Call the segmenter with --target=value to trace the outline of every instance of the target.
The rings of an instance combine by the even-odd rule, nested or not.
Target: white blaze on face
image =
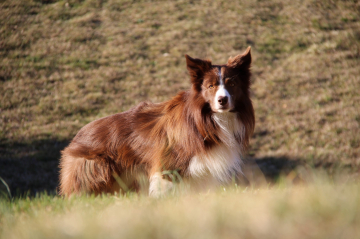
[[[216,92],[214,101],[215,101],[216,110],[219,112],[225,112],[231,109],[232,107],[231,101],[231,97],[228,91],[226,90],[225,85],[225,84],[222,73],[221,72],[221,67],[218,67],[218,74],[220,83]],[[222,106],[220,104],[218,100],[223,97],[227,97],[228,99],[228,105],[227,109],[221,109]]]

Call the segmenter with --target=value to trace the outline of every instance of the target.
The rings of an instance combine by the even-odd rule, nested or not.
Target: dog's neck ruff
[[[236,112],[225,112],[221,113],[215,113],[211,116],[216,123],[220,129],[219,139],[227,146],[230,148],[241,148],[241,153],[243,150],[242,146],[239,142],[235,139],[240,139],[240,142],[242,142],[245,135],[245,128],[243,124],[238,120]]]
[[[245,134],[245,127],[241,124],[237,118],[237,113],[226,112],[222,113],[215,113],[211,116],[219,128],[219,138],[221,143],[206,151],[206,154],[196,155],[191,159],[188,172],[191,177],[202,177],[209,174],[221,183],[229,183],[234,175],[242,174],[241,166],[242,164],[241,156],[242,158],[243,147],[237,139],[241,142]]]

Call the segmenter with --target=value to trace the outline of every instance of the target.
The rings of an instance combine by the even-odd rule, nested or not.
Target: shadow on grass
[[[0,175],[10,188],[12,196],[34,195],[40,192],[46,191],[51,194],[55,194],[58,183],[58,178],[60,151],[68,145],[69,141],[61,141],[54,139],[50,139],[46,140],[38,140],[27,143],[11,142],[0,142]],[[3,190],[4,185],[0,185],[0,190]]]
[[[38,140],[27,143],[12,142],[10,143],[0,143],[0,175],[9,186],[13,196],[17,197],[25,195],[33,196],[37,193],[46,191],[50,194],[55,194],[58,185],[60,152],[68,145],[69,141],[61,141],[54,139]],[[261,158],[253,158],[249,160],[256,164],[263,174],[268,182],[272,183],[276,182],[281,175],[287,174],[299,166],[304,164],[304,160],[291,159],[284,157],[265,157]],[[5,185],[0,185],[0,190],[3,191]]]
[[[55,194],[58,185],[60,152],[70,143],[66,140],[61,141],[56,139],[36,140],[28,143],[10,142],[0,141],[0,176],[10,188],[12,196],[17,197],[27,195],[32,196],[38,193],[46,191],[50,194]],[[325,165],[312,165],[307,164],[306,160],[298,159],[293,159],[285,157],[263,157],[261,158],[251,157],[245,162],[245,166],[255,165],[257,169],[260,169],[261,173],[265,178],[267,183],[276,183],[280,177],[286,175],[295,170],[300,166],[306,165],[313,169],[321,168],[330,172],[337,166],[333,164]],[[6,185],[0,182],[0,191],[6,192]]]
[[[305,165],[305,161],[304,160],[296,159],[291,159],[284,157],[265,157],[261,158],[257,158],[253,159],[253,160],[257,165],[269,183],[273,183],[277,181],[282,175],[286,175],[297,168],[299,166]]]
[[[9,186],[13,197],[17,197],[27,195],[32,196],[37,193],[46,191],[50,194],[55,194],[58,185],[60,152],[68,145],[69,141],[61,141],[54,139],[38,140],[27,143],[20,143],[16,142],[8,143],[0,142],[0,175]],[[275,183],[281,175],[287,174],[301,165],[304,165],[304,160],[299,160],[289,159],[285,157],[265,157],[263,158],[254,158],[249,160],[253,163],[255,163],[265,177],[267,182],[271,183]],[[0,190],[5,192],[5,185],[0,185]]]

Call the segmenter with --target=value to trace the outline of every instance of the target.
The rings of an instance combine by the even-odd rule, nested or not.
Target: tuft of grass
[[[10,199],[11,200],[12,198],[11,191],[8,185],[2,177],[0,177],[1,186],[0,189],[0,198],[5,197],[6,199]]]

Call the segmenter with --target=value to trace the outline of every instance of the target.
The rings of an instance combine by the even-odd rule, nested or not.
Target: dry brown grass
[[[250,155],[254,159],[271,158],[301,159],[314,166],[323,166],[331,170],[347,167],[354,172],[358,171],[360,162],[360,3],[356,1],[259,1],[171,1],[75,0],[64,1],[50,0],[9,0],[0,2],[0,174],[14,188],[29,190],[54,189],[57,183],[57,165],[60,151],[84,124],[103,116],[126,110],[144,100],[163,101],[189,86],[184,57],[185,53],[195,57],[208,57],[215,63],[224,63],[230,55],[234,56],[251,44],[253,54],[253,97],[257,122],[255,135],[252,140]]]

